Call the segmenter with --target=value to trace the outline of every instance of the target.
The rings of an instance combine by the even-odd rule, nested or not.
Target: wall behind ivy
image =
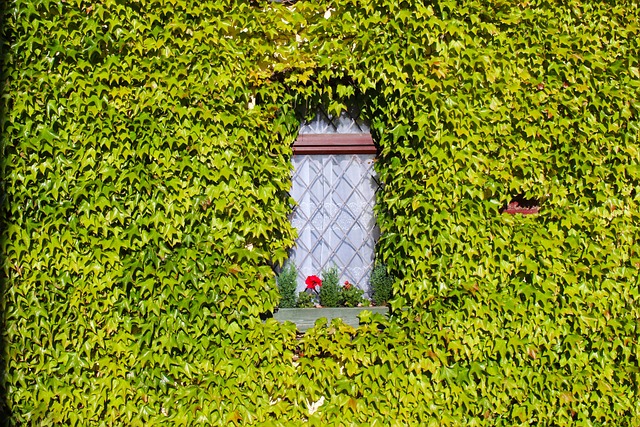
[[[320,5],[303,1],[291,6],[266,2],[84,1],[9,1],[3,33],[5,55],[2,134],[4,198],[2,208],[4,387],[7,417],[13,424],[58,425],[320,424],[325,425],[637,425],[640,421],[638,360],[640,236],[638,207],[640,82],[638,2],[532,2],[512,4],[495,1],[451,2],[338,1]],[[384,185],[376,209],[383,236],[377,252],[396,276],[393,318],[372,317],[357,331],[340,323],[313,329],[298,341],[294,327],[259,318],[278,304],[272,269],[284,260],[296,234],[289,224],[290,146],[299,125],[296,109],[320,101],[336,112],[355,95],[363,99],[381,154],[376,166]],[[542,202],[537,216],[502,215],[498,210],[518,194]]]

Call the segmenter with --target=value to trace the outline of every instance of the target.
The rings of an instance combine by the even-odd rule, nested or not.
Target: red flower
[[[352,286],[352,285],[348,280],[344,282],[344,289],[349,290]]]
[[[310,276],[308,276],[305,282],[306,284],[306,288],[309,289],[315,289],[316,286],[322,286],[322,281],[318,276],[314,275]]]

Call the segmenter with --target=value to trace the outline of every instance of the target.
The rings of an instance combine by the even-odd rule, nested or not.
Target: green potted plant
[[[364,291],[351,283],[347,280],[345,281],[340,293],[341,297],[341,305],[345,307],[362,307],[370,305],[368,300],[364,296]]]
[[[336,267],[332,267],[322,272],[322,285],[319,292],[320,304],[324,307],[340,307],[340,293],[338,269]]]
[[[394,277],[388,274],[385,264],[380,263],[376,263],[372,273],[370,281],[372,292],[372,298],[375,305],[379,306],[384,305],[391,299]]]
[[[296,281],[297,275],[297,268],[292,264],[288,264],[277,277],[276,281],[281,298],[280,300],[279,307],[284,308],[292,308],[296,307],[296,289],[297,285]]]
[[[303,332],[314,326],[318,319],[324,318],[329,322],[335,318],[340,318],[344,323],[357,327],[359,323],[358,317],[362,311],[367,310],[385,315],[389,310],[385,307],[370,307],[370,302],[364,296],[364,291],[348,281],[345,281],[343,286],[339,286],[339,276],[337,268],[333,267],[321,272],[322,279],[316,275],[308,276],[305,281],[306,289],[298,294],[296,308],[292,308],[281,306],[272,317],[281,322],[290,321],[296,324],[298,330]]]

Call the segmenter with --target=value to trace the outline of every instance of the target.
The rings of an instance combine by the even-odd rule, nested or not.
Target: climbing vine
[[[640,5],[635,1],[504,2],[491,0],[414,2],[383,0],[340,0],[317,2],[138,0],[12,0],[3,5],[1,130],[2,170],[3,377],[5,418],[14,425],[301,425],[586,425],[637,425],[639,421],[640,234],[639,225]],[[380,150],[376,166],[382,186],[375,211],[382,234],[377,256],[396,278],[391,318],[365,314],[358,330],[337,322],[315,327],[298,340],[294,326],[262,319],[277,306],[278,294],[273,268],[283,263],[296,235],[289,222],[290,155],[304,106],[319,102],[337,114],[354,97],[364,101],[364,112]],[[500,210],[517,196],[539,202],[537,215],[503,215]]]

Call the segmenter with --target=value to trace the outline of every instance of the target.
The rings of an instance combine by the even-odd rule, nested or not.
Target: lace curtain
[[[347,280],[369,293],[369,280],[373,266],[375,243],[379,234],[373,213],[377,185],[374,178],[373,155],[294,155],[293,160],[294,169],[292,195],[298,204],[293,212],[292,223],[298,231],[298,238],[292,251],[290,260],[298,269],[298,291],[303,290],[306,277],[313,274],[320,275],[321,270],[335,266],[339,269],[341,283]]]

